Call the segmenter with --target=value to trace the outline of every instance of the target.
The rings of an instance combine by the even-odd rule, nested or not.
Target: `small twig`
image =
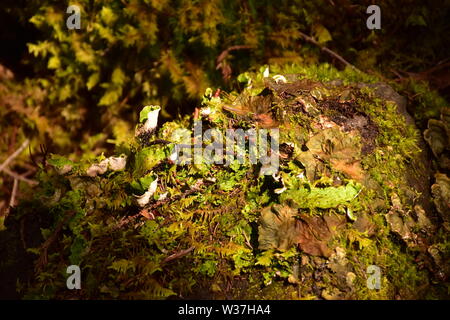
[[[197,192],[201,190],[199,187],[205,183],[203,180],[198,180],[190,189],[180,194],[174,196],[170,198],[166,198],[162,200],[159,200],[151,204],[145,206],[144,209],[150,211],[166,203],[172,202],[186,197],[187,196]],[[114,228],[113,230],[116,230],[130,223],[139,217],[142,216],[141,211],[139,213],[125,218],[122,218],[119,222]]]
[[[176,195],[170,198],[166,198],[162,200],[157,201],[154,203],[146,206],[145,208],[149,210],[155,209],[155,208],[160,206],[161,205],[166,203],[175,201],[186,197],[201,190],[199,187],[205,183],[203,180],[198,180],[190,189],[186,191],[181,194]]]
[[[75,213],[74,211],[70,211],[63,221],[60,221],[57,226],[52,235],[41,245],[40,250],[41,251],[40,256],[37,261],[36,263],[35,270],[38,271],[42,270],[42,269],[48,262],[48,257],[47,253],[48,249],[53,243],[57,238],[63,227],[68,221]]]
[[[414,74],[417,75],[420,77],[421,74],[427,75],[434,72],[439,71],[442,69],[449,67],[450,67],[450,62],[445,62],[445,61],[449,59],[444,60],[444,61],[445,63],[442,62],[432,67],[427,70]],[[411,75],[413,73],[407,73]]]
[[[18,185],[18,179],[14,179],[13,187],[12,191],[9,205],[10,207],[14,207],[15,203],[15,201]]]
[[[194,249],[194,246],[191,246],[190,248],[180,251],[169,256],[165,258],[162,262],[162,263],[166,263],[172,260],[182,257],[186,255]]]
[[[231,67],[225,60],[231,51],[235,50],[250,49],[254,48],[253,46],[247,45],[237,45],[229,47],[225,50],[217,57],[216,62],[216,70],[217,70],[221,69],[222,73],[222,76],[224,80],[228,80],[231,76],[232,72],[232,68]]]
[[[341,56],[330,49],[322,45],[313,38],[301,32],[300,33],[301,37],[308,42],[309,42],[317,46],[323,51],[327,53],[335,58],[341,62],[345,65],[350,67],[358,71],[361,71],[347,61]]]
[[[243,235],[244,235],[246,241],[245,241],[247,245],[248,247],[249,245],[249,248],[253,250],[253,248],[247,235],[245,231],[243,231]]]
[[[119,106],[122,106],[127,103],[130,97],[130,96],[131,90],[119,104]]]
[[[218,222],[215,227],[213,231],[213,236],[215,236],[217,228],[218,227],[220,223]]]
[[[254,47],[255,46],[247,45],[237,45],[229,47],[225,50],[218,56],[216,62],[218,66],[228,55],[230,51],[246,49],[253,49]]]
[[[0,217],[6,215],[2,212],[3,210],[3,209],[5,206],[5,201],[3,200],[4,201],[0,201]]]
[[[31,146],[28,146],[29,154],[30,158],[32,162],[36,168],[39,168],[39,166],[36,162],[32,154],[31,150]]]
[[[40,144],[40,147],[41,153],[43,156],[42,162],[42,166],[45,170],[45,168],[47,164],[47,158],[49,150],[48,149],[46,145],[44,144]]]
[[[8,149],[8,153],[13,152],[13,149],[16,144],[16,142],[18,127],[16,126],[14,126],[11,138],[11,142]]]
[[[26,148],[30,141],[28,140],[30,139],[26,139],[19,148],[4,161],[0,166],[0,171],[4,171],[2,170],[13,160]]]
[[[26,169],[28,169],[28,171],[33,172],[37,171],[36,170],[36,167],[28,163],[24,162],[25,163],[21,163],[20,166]]]
[[[397,76],[399,80],[402,80],[404,78],[399,72],[394,69],[391,68],[390,70],[393,74]]]
[[[148,145],[149,146],[158,144],[162,144],[166,145],[171,144],[171,142],[163,139],[156,139],[154,140],[149,142]]]
[[[27,174],[20,175],[14,172],[7,168],[4,168],[3,171],[5,173],[17,180],[19,180],[27,183],[31,185],[37,185],[38,183],[37,181],[30,179],[26,178]]]

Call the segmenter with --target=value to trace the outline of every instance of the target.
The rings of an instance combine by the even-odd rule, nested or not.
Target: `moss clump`
[[[26,298],[108,298],[139,299],[176,297],[183,298],[206,297],[210,298],[305,299],[371,299],[420,298],[443,292],[444,280],[436,281],[434,274],[442,269],[436,261],[445,257],[445,232],[439,231],[422,191],[415,182],[428,174],[421,162],[420,137],[416,128],[409,123],[400,98],[389,86],[374,83],[376,79],[354,71],[339,72],[326,66],[321,67],[276,69],[280,74],[271,74],[263,67],[260,72],[241,75],[238,79],[246,84],[243,91],[220,96],[207,89],[202,106],[193,118],[179,119],[147,132],[141,125],[136,139],[120,147],[119,158],[98,157],[74,163],[56,155],[39,176],[40,184],[31,203],[23,204],[17,209],[19,217],[36,203],[50,212],[54,224],[41,231],[46,243],[29,250],[36,254],[36,277],[23,288]],[[212,147],[228,129],[268,130],[271,146],[278,144],[267,156],[276,156],[279,162],[275,171],[261,163],[251,164],[252,151],[248,143],[225,148],[225,153],[196,153]],[[81,265],[83,289],[76,291],[67,290],[65,269],[72,264]],[[381,269],[379,289],[368,289],[368,267],[374,265]],[[188,144],[197,146],[181,156],[179,144]],[[227,157],[241,150],[246,161],[241,162]],[[217,129],[216,133],[208,135],[207,129]],[[203,162],[192,163],[196,156]],[[203,161],[209,156],[216,162]]]

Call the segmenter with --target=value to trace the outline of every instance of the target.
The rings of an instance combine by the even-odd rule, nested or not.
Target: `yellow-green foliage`
[[[321,45],[327,45],[363,70],[376,68],[378,60],[389,66],[407,62],[413,68],[429,62],[429,55],[442,56],[446,42],[433,41],[428,32],[418,32],[432,27],[438,35],[448,32],[442,23],[446,18],[446,11],[437,9],[441,5],[427,6],[418,1],[404,5],[392,0],[380,4],[383,14],[383,28],[378,32],[370,32],[363,27],[369,2],[356,4],[333,4],[326,0],[314,1],[295,0],[276,3],[269,1],[214,0],[210,1],[156,0],[107,1],[60,1],[32,1],[31,9],[22,13],[20,19],[26,18],[38,29],[37,40],[27,44],[34,66],[41,79],[39,85],[47,91],[46,103],[40,112],[49,115],[63,115],[66,128],[72,128],[71,135],[77,135],[88,122],[94,123],[97,132],[105,130],[113,133],[116,142],[123,142],[122,137],[136,121],[137,113],[136,105],[160,104],[163,117],[174,117],[174,113],[185,109],[191,99],[200,99],[207,87],[227,87],[230,83],[225,80],[259,64],[318,63],[320,49],[305,42],[301,33],[313,36]],[[66,23],[68,5],[78,5],[81,10],[81,30],[67,30]],[[320,77],[320,68],[308,74]],[[359,48],[355,48],[354,39],[360,39]],[[396,29],[396,38],[388,31]],[[328,73],[330,80],[335,78],[333,74]],[[347,80],[355,80],[347,73]]]

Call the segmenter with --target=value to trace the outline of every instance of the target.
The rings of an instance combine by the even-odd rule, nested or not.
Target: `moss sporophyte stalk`
[[[238,78],[245,86],[240,92],[214,94],[212,89],[207,90],[197,113],[158,125],[159,106],[143,107],[133,140],[118,145],[116,155],[87,157],[77,162],[55,154],[48,161],[49,167],[39,173],[39,184],[32,198],[17,207],[18,219],[41,216],[51,221],[41,228],[45,245],[26,244],[35,255],[37,277],[23,285],[26,297],[70,298],[73,294],[80,298],[125,298],[140,299],[176,297],[188,298],[307,299],[374,299],[417,298],[443,296],[447,289],[444,279],[448,275],[449,239],[444,224],[438,223],[440,215],[445,217],[448,179],[442,172],[432,190],[428,179],[429,173],[423,161],[426,149],[416,127],[409,120],[404,99],[389,86],[368,75],[348,69],[340,72],[326,65],[308,67],[263,68],[257,73],[248,72]],[[76,293],[66,288],[66,267],[77,264],[81,271],[81,290]],[[426,140],[438,139],[444,128],[442,123],[431,122]],[[434,154],[444,157],[446,152],[434,141]],[[437,204],[439,212],[433,211],[432,200]]]

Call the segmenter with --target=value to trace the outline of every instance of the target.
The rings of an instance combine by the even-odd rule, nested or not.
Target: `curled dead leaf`
[[[265,250],[274,249],[282,251],[288,250],[294,245],[298,245],[301,250],[308,254],[328,257],[332,254],[332,250],[328,247],[328,243],[345,224],[345,217],[336,215],[310,216],[306,214],[298,215],[298,211],[286,205],[273,205],[262,210],[261,214],[259,230],[259,249]]]

